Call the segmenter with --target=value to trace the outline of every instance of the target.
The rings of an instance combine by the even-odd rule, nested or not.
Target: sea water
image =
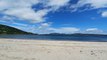
[[[25,39],[28,40],[26,39],[30,40],[28,39],[33,40],[52,40],[65,41],[88,41],[92,42],[90,41],[103,42],[107,42],[107,36],[106,35],[104,36],[105,35],[99,36],[82,36],[81,35],[79,36],[80,35],[76,36],[68,35],[70,36],[66,35],[53,35],[55,36],[51,35],[0,35],[0,38],[15,39],[23,39],[21,40]]]

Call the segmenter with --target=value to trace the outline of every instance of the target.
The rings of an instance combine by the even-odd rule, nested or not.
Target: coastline
[[[0,60],[107,60],[107,42],[89,42],[73,41],[57,41],[41,40],[26,40],[22,39],[24,40],[18,39],[0,39]]]

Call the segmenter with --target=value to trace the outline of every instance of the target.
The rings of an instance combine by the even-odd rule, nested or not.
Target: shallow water
[[[69,41],[92,41],[103,42],[107,42],[107,36],[78,36],[80,35],[76,36],[68,36],[64,35],[66,36],[62,35],[63,36],[59,35],[50,36],[48,35],[0,35],[0,38],[5,38],[18,39],[29,39],[38,40],[36,39],[41,40],[56,40]]]

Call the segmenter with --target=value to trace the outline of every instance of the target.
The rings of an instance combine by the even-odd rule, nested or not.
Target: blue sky
[[[85,33],[102,34],[107,34],[107,4],[107,0],[74,0],[0,0],[0,24],[2,24],[10,26],[26,31],[34,33],[44,34],[47,33],[64,33],[68,34],[75,33]]]

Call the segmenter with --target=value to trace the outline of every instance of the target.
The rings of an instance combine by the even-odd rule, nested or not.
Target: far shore
[[[55,40],[56,41],[52,40],[53,41],[47,40],[34,40],[26,39],[28,40],[24,39],[6,39],[0,38],[0,60],[107,60],[107,42],[90,42],[74,41],[57,41]]]

